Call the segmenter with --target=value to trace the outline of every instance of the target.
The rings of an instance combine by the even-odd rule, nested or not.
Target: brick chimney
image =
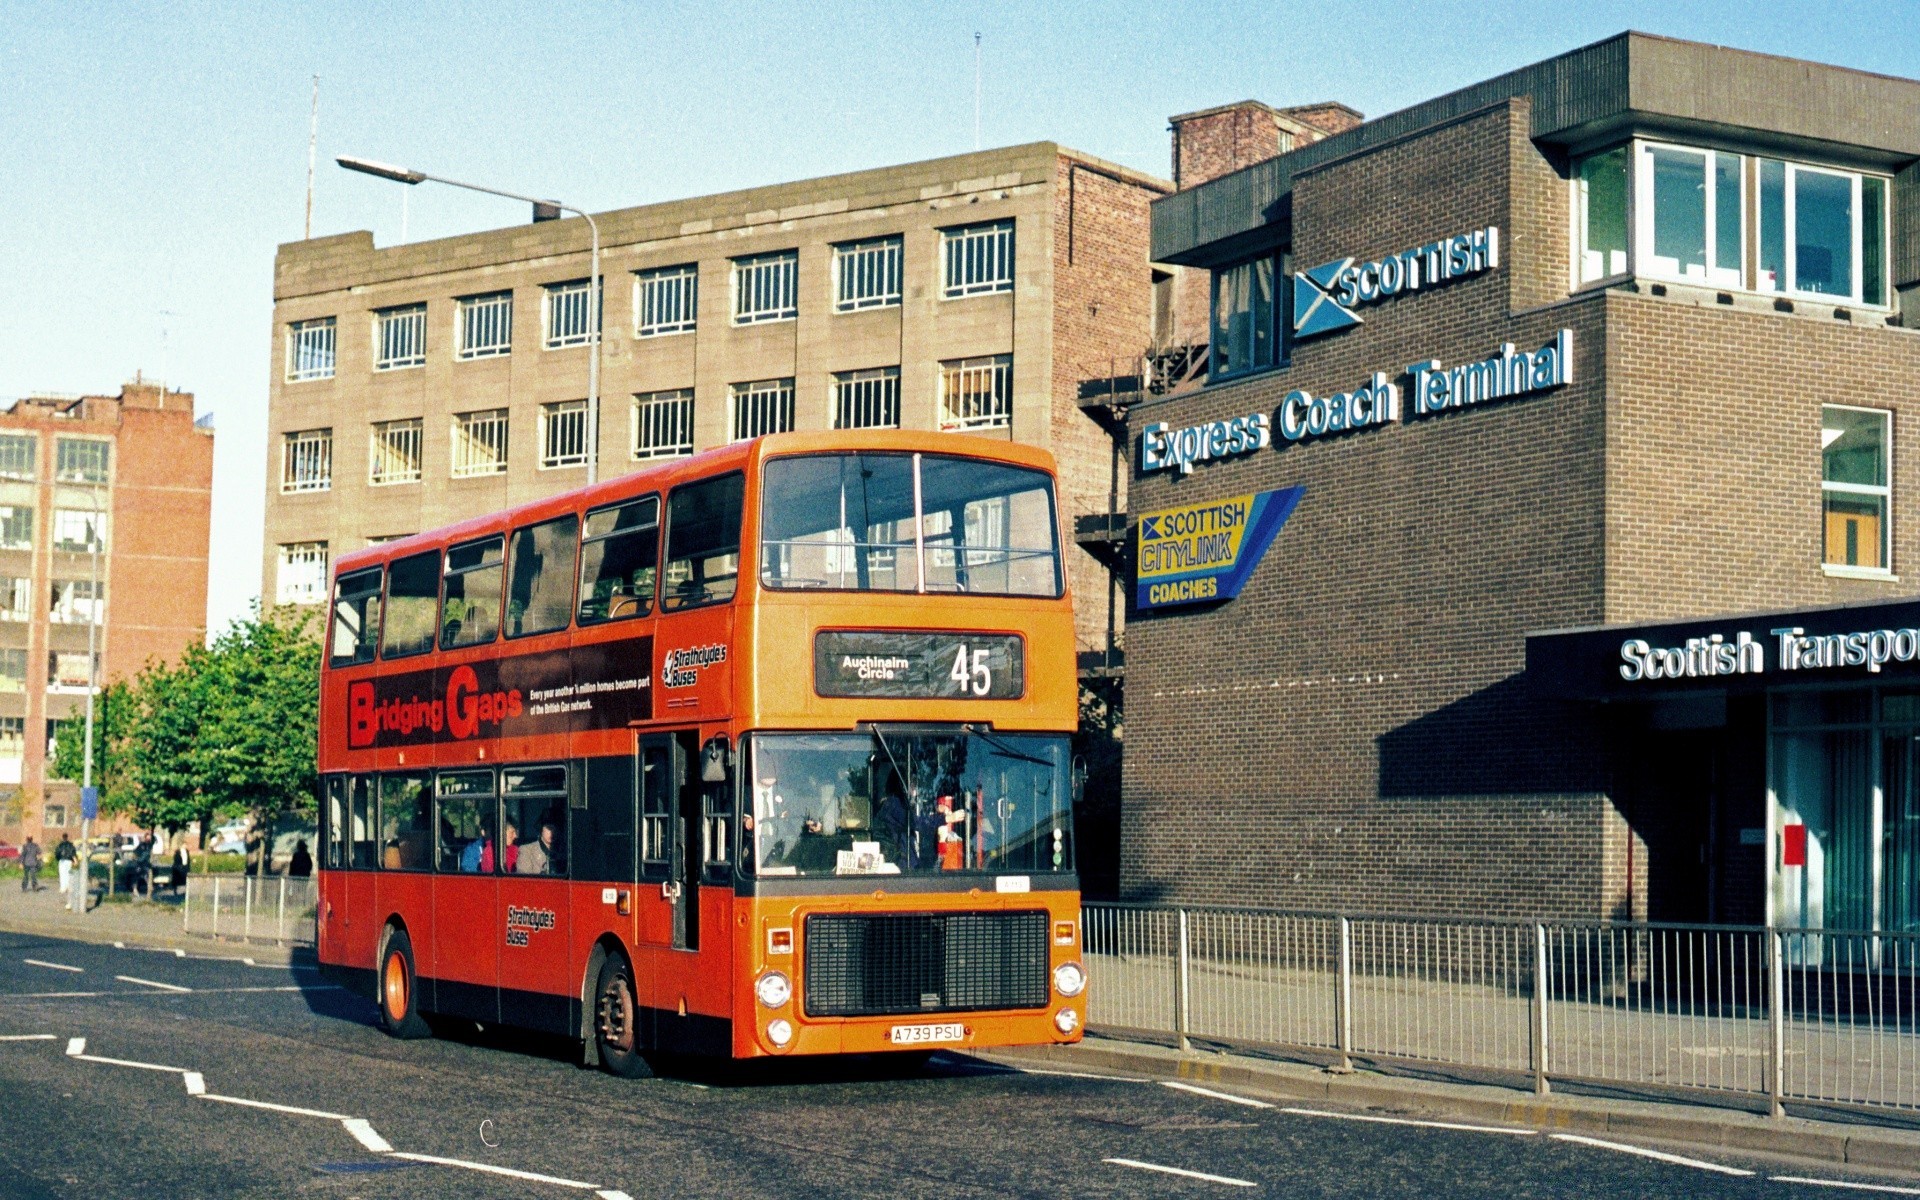
[[[1252,99],[1171,117],[1172,175],[1178,189],[1189,188],[1290,151],[1359,124],[1364,119],[1359,112],[1332,101],[1279,109]]]

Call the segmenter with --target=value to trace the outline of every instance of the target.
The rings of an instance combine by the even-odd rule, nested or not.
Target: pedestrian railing
[[[1358,1060],[1388,1070],[1444,1068],[1548,1091],[1553,1080],[1689,1094],[1780,1111],[1789,1102],[1920,1112],[1920,935],[1653,924],[1465,920],[1091,903],[1084,910],[1091,1030],[1280,1052],[1349,1069]]]
[[[311,944],[315,941],[317,889],[312,877],[263,876],[205,874],[189,876],[182,908],[184,928],[187,933],[288,943]]]

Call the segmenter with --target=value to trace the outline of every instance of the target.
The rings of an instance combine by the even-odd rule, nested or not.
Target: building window
[[[586,463],[588,455],[587,400],[571,400],[541,405],[541,469],[547,469],[580,466]]]
[[[963,431],[1011,427],[1012,391],[1011,354],[941,362],[941,411],[940,428],[944,431]]]
[[[420,418],[374,423],[371,428],[370,447],[370,484],[380,486],[418,482],[421,478],[421,453],[423,424]]]
[[[1639,147],[1638,204],[1641,244],[1649,249],[1641,268],[1644,274],[1713,287],[1740,287],[1742,282],[1742,157],[1736,154],[1642,143]]]
[[[1210,355],[1210,376],[1216,380],[1276,366],[1281,361],[1279,320],[1282,308],[1277,302],[1276,285],[1282,277],[1277,259],[1270,255],[1212,272]]]
[[[775,433],[791,431],[794,426],[794,379],[787,378],[731,384],[731,426],[729,440],[735,442]]]
[[[74,483],[103,484],[109,482],[111,443],[105,440],[61,437],[56,442],[56,478],[59,482]]]
[[[1824,561],[1828,567],[1883,572],[1890,570],[1890,478],[1891,412],[1838,406],[1822,406]]]
[[[739,258],[732,261],[733,320],[736,325],[791,319],[797,317],[797,250]]]
[[[32,550],[34,545],[34,509],[30,506],[0,506],[0,549],[15,550]]]
[[[67,826],[67,809],[65,805],[47,804],[44,809],[43,825],[58,828]]]
[[[899,428],[900,371],[897,366],[877,369],[837,373],[834,377],[835,407],[835,427],[839,429],[874,428]]]
[[[508,434],[508,411],[503,408],[455,414],[452,426],[452,475],[458,478],[503,474],[507,468]]]
[[[893,236],[834,246],[833,263],[836,312],[845,312],[900,305],[902,293],[901,284],[902,237]]]
[[[332,378],[335,373],[335,317],[291,323],[288,328],[288,381],[295,382]]]
[[[375,369],[381,371],[418,367],[425,364],[426,304],[415,304],[376,311],[376,347]]]
[[[458,327],[458,359],[467,360],[506,355],[511,351],[513,297],[511,292],[500,292],[486,295],[462,298],[457,301]]]
[[[1621,146],[1582,159],[1576,170],[1579,232],[1581,237],[1579,279],[1582,284],[1628,274],[1627,198],[1628,176],[1627,147]]]
[[[23,693],[26,688],[27,649],[0,649],[0,693]]]
[[[1014,223],[1010,220],[992,222],[942,230],[943,298],[950,299],[976,295],[1011,291],[1013,286],[1014,258]]]
[[[690,264],[637,272],[636,281],[636,336],[646,337],[692,331],[696,328],[697,286],[697,266]]]
[[[88,623],[99,624],[104,622],[104,581],[55,579],[52,583],[49,619],[54,623],[77,624]]]
[[[37,478],[37,439],[32,434],[0,434],[0,478],[31,481]]]
[[[1885,179],[1761,158],[1758,163],[1760,240],[1757,290],[1878,305],[1886,305],[1887,248],[1886,183]]]
[[[11,759],[18,759],[24,756],[25,730],[25,718],[20,716],[0,717],[0,758]]]
[[[0,576],[0,621],[15,622],[26,622],[32,620],[31,603],[31,581],[27,578],[16,576]]]
[[[98,678],[99,652],[54,650],[48,654],[48,690],[55,692],[88,691]]]
[[[88,509],[71,509],[57,508],[54,513],[52,536],[55,550],[80,553],[105,552],[108,518],[105,512]]]
[[[544,290],[545,328],[544,348],[554,349],[585,345],[594,340],[600,325],[600,313],[593,310],[602,306],[593,303],[594,290],[591,278],[546,286]]]
[[[283,440],[282,493],[297,493],[329,490],[331,485],[332,435],[331,428],[287,433]]]
[[[328,545],[323,541],[280,544],[276,590],[277,604],[319,604],[325,600],[328,565]]]
[[[633,459],[645,459],[682,457],[693,453],[693,393],[691,389],[678,389],[635,395],[633,406]]]
[[[59,730],[66,724],[68,719],[47,718],[44,723],[46,730],[46,768],[50,776],[53,768],[53,760],[56,756]]]

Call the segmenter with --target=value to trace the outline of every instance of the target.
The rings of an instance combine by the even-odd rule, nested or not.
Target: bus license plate
[[[894,1025],[890,1031],[890,1042],[896,1045],[908,1045],[964,1041],[965,1031],[961,1023],[943,1023],[941,1024],[905,1025]]]

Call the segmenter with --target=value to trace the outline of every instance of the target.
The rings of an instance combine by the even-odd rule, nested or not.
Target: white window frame
[[[1001,354],[940,362],[940,430],[951,432],[967,432],[986,429],[1011,428],[1013,407],[1012,354]],[[975,412],[959,411],[958,406],[967,393],[964,383],[984,376],[991,378],[993,385],[986,405]]]
[[[276,596],[278,604],[317,604],[326,601],[329,559],[327,541],[310,541],[280,544],[278,548],[278,567],[276,577]]]
[[[1759,279],[1755,279],[1756,291],[1829,304],[1864,304],[1864,248],[1863,173],[1760,155],[1784,165],[1782,206],[1784,266],[1787,280],[1772,288],[1763,288]],[[1797,241],[1797,176],[1802,172],[1846,178],[1850,183],[1850,266],[1851,292],[1846,295],[1805,290],[1786,286],[1787,281],[1798,282]],[[1883,221],[1882,237],[1890,239],[1892,189],[1890,183],[1883,185],[1889,211]],[[1762,192],[1756,205],[1756,247],[1760,228],[1764,228],[1764,196]],[[1888,247],[1883,247],[1882,262],[1889,263]],[[1890,270],[1887,291],[1892,292]],[[1759,170],[1756,157],[1754,170]]]
[[[584,466],[588,460],[588,405],[585,399],[543,403],[540,409],[541,470],[566,469]]]
[[[1638,140],[1634,143],[1630,184],[1632,194],[1630,218],[1635,251],[1645,251],[1638,255],[1639,271],[1643,276],[1701,287],[1744,290],[1744,264],[1754,240],[1746,227],[1748,175],[1752,168],[1750,156],[1673,143]],[[1653,153],[1658,152],[1700,157],[1705,178],[1711,182],[1717,178],[1716,169],[1720,157],[1731,157],[1739,163],[1737,213],[1742,229],[1738,262],[1729,267],[1718,262],[1719,187],[1711,186],[1706,189],[1705,228],[1705,248],[1707,262],[1703,276],[1690,276],[1677,266],[1662,270],[1653,252],[1655,219]]]
[[[377,487],[419,483],[422,477],[423,423],[421,417],[371,423],[370,431],[369,454],[369,485]]]
[[[635,272],[635,337],[655,337],[695,331],[697,324],[698,290],[698,268],[693,263]]]
[[[280,490],[283,495],[327,491],[331,488],[332,450],[332,428],[286,432],[282,439],[282,466]]]
[[[1014,219],[1004,219],[941,229],[942,299],[950,300],[1013,291],[1016,268]]]
[[[593,281],[589,278],[547,285],[543,289],[543,349],[551,350],[589,345],[597,340],[602,313],[590,310],[604,308],[603,303],[595,305],[589,295],[593,290]]]
[[[57,624],[88,624],[90,615],[92,624],[105,624],[105,580],[56,578],[51,581],[49,592],[49,622]],[[70,589],[64,597],[61,593],[62,587]],[[83,589],[87,593],[84,597],[79,594]]]
[[[798,249],[739,257],[731,260],[732,323],[740,326],[796,319],[798,307]]]
[[[903,236],[896,234],[881,237],[837,244],[833,246],[832,273],[835,313],[843,313],[898,306],[902,303]]]
[[[21,550],[30,550],[34,549],[35,533],[35,510],[33,505],[15,504],[13,505],[0,505],[0,549]],[[7,541],[4,535],[5,528],[15,515],[24,512],[26,516],[29,529],[27,538],[17,541]]]
[[[1843,404],[1821,404],[1822,430],[1825,430],[1825,413],[1829,410],[1864,413],[1880,418],[1886,483],[1882,486],[1831,482],[1826,479],[1823,463],[1821,486],[1821,558],[1823,574],[1831,576],[1878,579],[1893,579],[1893,528],[1895,513],[1892,498],[1894,427],[1893,410]],[[1864,567],[1826,562],[1825,538],[1826,498],[1830,494],[1879,497],[1883,502],[1880,555],[1881,567]]]
[[[888,367],[835,373],[834,378],[834,425],[835,429],[900,428],[900,367]]]
[[[422,367],[426,361],[426,338],[427,304],[418,303],[375,310],[373,334],[376,372],[381,372]]]
[[[684,457],[692,454],[694,449],[694,391],[688,388],[637,394],[633,397],[631,456],[635,461]]]
[[[774,433],[791,431],[794,427],[794,379],[790,377],[731,384],[729,399],[729,442],[737,442]]]
[[[54,550],[66,553],[91,554],[97,541],[99,552],[106,553],[110,540],[108,512],[90,509],[55,507],[50,538]],[[82,534],[78,539],[68,535],[76,525]]]
[[[453,414],[450,431],[451,455],[450,473],[453,478],[469,478],[503,474],[507,471],[509,440],[509,410],[501,408]]]
[[[511,353],[514,298],[511,290],[457,298],[455,306],[455,343],[458,348],[457,358],[462,361],[505,356]],[[479,343],[470,337],[476,332],[491,335],[493,340]]]
[[[33,590],[31,578],[26,576],[0,576],[0,622],[31,622],[33,615]]]
[[[293,383],[330,379],[335,375],[337,356],[336,319],[331,316],[288,323],[286,381]]]

